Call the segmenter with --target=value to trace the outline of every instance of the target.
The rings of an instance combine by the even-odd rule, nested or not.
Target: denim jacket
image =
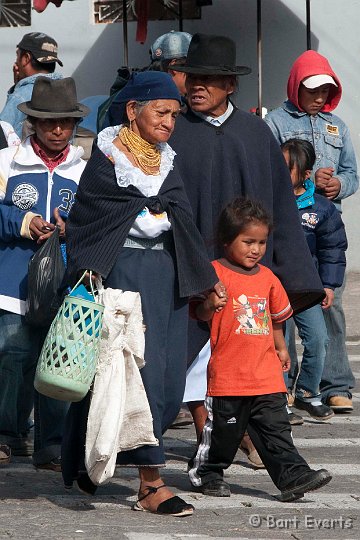
[[[22,131],[23,123],[26,117],[26,115],[17,108],[17,105],[24,102],[30,101],[31,99],[33,88],[35,81],[38,76],[45,76],[54,79],[58,79],[62,78],[62,75],[58,73],[38,73],[21,80],[14,86],[9,89],[7,96],[7,100],[3,109],[0,114],[0,120],[7,122],[13,126],[14,130],[20,139],[22,138]]]
[[[280,144],[292,138],[304,139],[309,141],[315,149],[316,159],[313,172],[322,167],[331,167],[335,169],[334,176],[339,179],[341,186],[338,198],[334,201],[339,210],[341,200],[355,193],[359,186],[356,159],[348,128],[340,118],[330,113],[319,112],[315,117],[297,109],[291,101],[285,101],[282,106],[268,113],[265,120]]]

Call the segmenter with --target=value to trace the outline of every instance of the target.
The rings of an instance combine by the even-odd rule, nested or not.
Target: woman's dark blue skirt
[[[159,447],[144,446],[135,450],[118,453],[117,463],[124,466],[143,466],[158,467],[164,466],[165,460],[162,435],[175,419],[181,405],[184,391],[186,371],[188,309],[187,300],[179,299],[173,249],[159,249],[122,247],[114,266],[105,282],[105,286],[140,293],[145,327],[145,366],[140,371],[148,399],[153,419],[154,436],[159,440]],[[84,471],[84,449],[89,395],[81,402],[72,404],[68,416],[65,431],[62,452],[63,477],[66,485],[70,485],[80,471]]]

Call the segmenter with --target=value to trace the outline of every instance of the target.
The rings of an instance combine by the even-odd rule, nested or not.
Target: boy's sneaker
[[[289,414],[288,412],[288,417],[290,425],[294,426],[295,425],[302,425],[304,422],[303,417],[292,412],[290,412]]]
[[[217,497],[230,497],[231,493],[230,486],[226,482],[221,479],[215,479],[211,480],[200,487],[200,491],[205,495]]]
[[[290,425],[302,425],[304,422],[302,416],[296,414],[291,411],[288,405],[287,404],[286,409],[288,414],[288,418]]]
[[[324,421],[328,420],[334,416],[334,413],[331,408],[324,404],[320,400],[312,401],[314,402],[306,401],[302,400],[296,397],[295,396],[294,406],[299,409],[304,410],[314,419]]]
[[[313,470],[302,474],[299,478],[292,482],[283,490],[278,498],[282,502],[291,502],[303,497],[305,492],[313,491],[318,489],[322,487],[328,483],[332,478],[331,474],[325,469],[321,469],[317,471]]]

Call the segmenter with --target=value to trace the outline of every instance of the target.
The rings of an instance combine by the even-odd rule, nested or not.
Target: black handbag
[[[31,325],[41,327],[49,327],[57,312],[62,300],[61,294],[59,294],[59,289],[64,277],[65,271],[65,265],[61,251],[59,235],[60,230],[57,226],[53,233],[33,256],[29,262],[28,271],[28,289],[27,306],[25,316],[26,321]]]

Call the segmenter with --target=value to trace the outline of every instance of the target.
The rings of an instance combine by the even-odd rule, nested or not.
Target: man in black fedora
[[[84,149],[69,144],[77,121],[88,114],[88,108],[77,102],[75,83],[72,78],[54,80],[47,77],[37,77],[31,99],[18,106],[31,123],[34,133],[28,137],[17,147],[9,147],[0,151],[0,444],[10,445],[13,455],[31,455],[33,449],[28,436],[28,419],[34,404],[35,434],[33,461],[35,467],[60,471],[60,453],[63,424],[68,404],[35,393],[35,405],[33,384],[37,360],[48,328],[33,327],[25,319],[27,292],[27,277],[29,260],[43,242],[49,238],[57,225],[60,229],[61,243],[64,248],[65,222],[72,206],[77,188],[85,163],[81,158]]]
[[[177,163],[191,203],[197,225],[207,244],[210,260],[220,256],[214,242],[214,231],[221,209],[235,197],[241,195],[259,200],[271,214],[274,222],[274,231],[267,244],[267,251],[262,263],[270,267],[281,280],[289,296],[294,311],[302,310],[315,304],[323,297],[323,289],[312,260],[300,226],[288,171],[283,157],[270,130],[261,119],[238,109],[230,99],[236,88],[236,76],[250,74],[250,68],[236,65],[236,47],[234,41],[224,36],[197,34],[192,37],[185,66],[174,66],[173,69],[187,74],[186,85],[188,105],[188,112],[179,116],[170,144],[177,153]],[[206,364],[209,357],[209,346],[206,350],[208,329],[192,321],[189,327],[189,364],[196,356],[194,372],[198,371],[206,379]],[[202,430],[206,417],[203,401],[207,383],[191,382],[191,365],[184,398],[193,414],[198,433]],[[205,364],[205,368],[198,368],[201,361]],[[250,436],[256,436],[249,428]],[[202,395],[195,393],[199,388]],[[247,453],[252,449],[244,448]]]

